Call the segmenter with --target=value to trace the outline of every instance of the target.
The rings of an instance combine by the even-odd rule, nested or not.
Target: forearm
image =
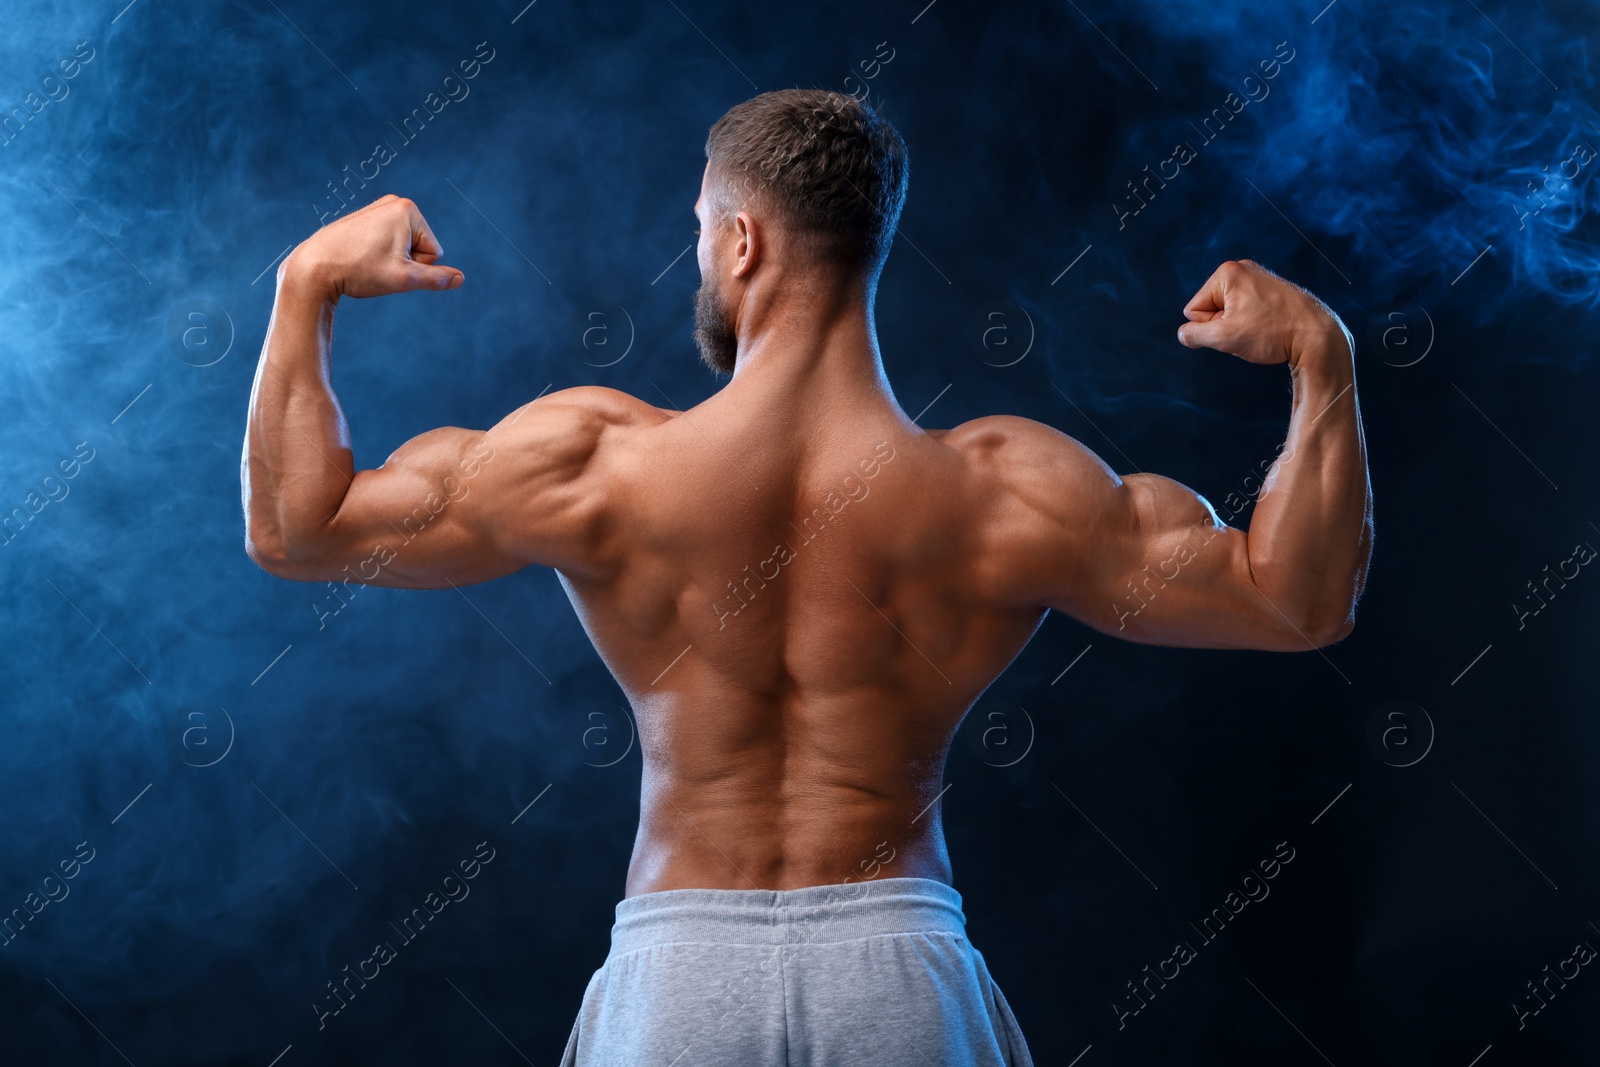
[[[1247,532],[1247,554],[1256,587],[1299,628],[1339,634],[1347,628],[1364,581],[1371,548],[1371,499],[1364,440],[1355,390],[1353,353],[1342,328],[1334,324],[1310,337],[1290,360],[1293,383],[1292,411],[1285,447],[1268,476]]]
[[[347,424],[331,385],[330,360],[336,293],[291,256],[279,271],[275,302],[251,394],[242,470],[243,494],[248,536],[253,552],[277,558],[292,558],[302,552],[338,509],[354,477]]]

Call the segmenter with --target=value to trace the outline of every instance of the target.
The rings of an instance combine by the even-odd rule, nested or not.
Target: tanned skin
[[[937,800],[949,745],[962,717],[1055,608],[1106,634],[1145,644],[1292,652],[1328,645],[1350,633],[1371,550],[1370,495],[1349,332],[1320,300],[1249,261],[1223,263],[1186,306],[1178,340],[1261,364],[1288,363],[1294,390],[1286,440],[1244,531],[1225,526],[1197,493],[1161,475],[1119,476],[1084,445],[1048,426],[1008,414],[982,417],[948,430],[921,430],[897,404],[882,370],[873,314],[875,282],[811,259],[757,204],[725,212],[709,166],[695,210],[700,221],[698,339],[708,364],[738,353],[727,385],[688,412],[664,409],[607,387],[564,388],[518,408],[487,431],[441,427],[406,442],[377,469],[354,471],[348,428],[331,386],[332,325],[338,299],[461,285],[415,204],[391,194],[317,231],[285,260],[250,403],[241,475],[249,557],[282,578],[430,589],[488,581],[532,564],[555,568],[591,640],[632,702],[643,759],[641,815],[625,895],[687,887],[785,889],[886,875],[952,880]]]

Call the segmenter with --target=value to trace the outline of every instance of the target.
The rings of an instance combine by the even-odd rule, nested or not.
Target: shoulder
[[[623,501],[618,473],[626,469],[635,437],[673,416],[622,391],[596,386],[582,386],[548,392],[522,405],[477,438],[472,445],[487,491],[477,497],[484,514],[492,517],[498,542],[508,554],[554,566],[570,573],[605,574],[595,557],[605,529]]]
[[[1091,450],[1070,436],[1043,423],[1009,414],[983,417],[930,435],[963,457],[963,464],[976,491],[971,511],[981,547],[980,583],[989,598],[1002,603],[1035,605],[1047,602],[1047,592],[1074,582],[1098,541],[1125,522],[1124,481]]]
[[[1073,489],[1116,488],[1122,484],[1121,479],[1099,456],[1074,438],[1046,424],[1015,415],[991,415],[975,419],[948,430],[930,431],[929,436],[962,455],[969,463],[1004,488],[1031,496],[1042,489],[1055,498]]]
[[[607,444],[633,431],[667,422],[671,414],[619,390],[595,386],[579,386],[546,393],[520,406],[485,433],[483,444],[490,448],[505,449],[545,464],[562,465],[589,460]]]
[[[536,424],[542,421],[563,420],[568,423],[580,423],[597,426],[615,426],[654,425],[667,420],[675,414],[656,407],[620,390],[597,386],[578,386],[542,394],[511,412],[497,428],[514,426],[526,421]]]

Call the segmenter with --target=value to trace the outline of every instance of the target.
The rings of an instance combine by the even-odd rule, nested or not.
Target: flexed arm
[[[489,580],[533,563],[582,566],[598,501],[591,479],[583,478],[606,424],[596,390],[562,390],[516,411],[487,432],[442,426],[403,443],[377,470],[354,470],[348,427],[331,384],[330,364],[334,310],[340,296],[369,297],[417,289],[452,289],[462,284],[462,272],[437,264],[440,246],[412,201],[389,195],[319,231],[295,249],[279,269],[276,300],[251,396],[241,472],[247,553],[273,575],[292,579],[430,588]]]
[[[1096,629],[1134,642],[1197,647],[1303,650],[1335,642],[1350,632],[1371,552],[1371,498],[1354,379],[1353,347],[1341,322],[1312,295],[1247,260],[1223,263],[1189,303],[1179,337],[1186,346],[1215,348],[1259,364],[1289,363],[1294,397],[1285,445],[1266,478],[1247,532],[1223,524],[1203,497],[1172,479],[1143,473],[1120,478],[1082,444],[1039,424],[1009,428],[1002,466],[1022,535],[1013,539],[1024,589],[1046,606],[1065,611]]]
[[[1249,524],[1244,552],[1255,589],[1278,612],[1316,635],[1344,636],[1353,625],[1354,608],[1364,585],[1371,552],[1372,506],[1364,437],[1355,390],[1353,342],[1341,321],[1319,299],[1249,260],[1222,264],[1183,310],[1190,320],[1178,329],[1182,344],[1228,352],[1255,363],[1288,362],[1293,386],[1292,407],[1285,448],[1268,473]]]

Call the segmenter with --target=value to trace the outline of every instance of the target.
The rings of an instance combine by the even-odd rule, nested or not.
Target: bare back
[[[413,203],[390,195],[321,230],[280,264],[278,292],[252,395],[241,469],[247,553],[268,572],[292,580],[432,589],[492,580],[533,564],[553,567],[636,713],[644,761],[641,820],[626,895],[683,887],[783,889],[891,875],[951,880],[937,803],[949,742],[969,706],[1014,658],[1052,607],[1115,637],[1148,644],[1292,651],[1329,645],[1349,633],[1371,550],[1371,507],[1349,334],[1321,301],[1248,261],[1223,263],[1189,303],[1180,339],[1264,364],[1288,363],[1294,388],[1287,440],[1258,493],[1248,533],[1225,525],[1199,494],[1157,474],[1118,476],[1083,445],[1043,424],[1001,414],[926,433],[904,416],[883,379],[867,292],[850,279],[810,288],[788,276],[780,243],[760,273],[761,229],[741,211],[739,233],[717,243],[742,281],[744,318],[733,381],[689,412],[665,411],[615,390],[582,386],[539,397],[485,431],[443,426],[406,441],[376,470],[355,470],[344,416],[330,385],[333,319],[338,298],[460,285]],[[719,259],[707,232],[700,241],[702,275]]]
[[[642,816],[628,877],[627,895],[678,887],[790,888],[886,874],[951,880],[936,800],[950,740],[970,705],[1018,653],[1044,617],[1044,607],[997,603],[982,567],[985,516],[999,487],[979,476],[961,438],[921,431],[890,404],[870,413],[809,410],[786,426],[771,413],[733,413],[714,399],[684,414],[638,406],[590,462],[588,475],[611,502],[596,515],[591,572],[562,571],[563,582],[594,643],[630,698],[637,717],[644,766]],[[622,419],[632,403],[613,393]]]

